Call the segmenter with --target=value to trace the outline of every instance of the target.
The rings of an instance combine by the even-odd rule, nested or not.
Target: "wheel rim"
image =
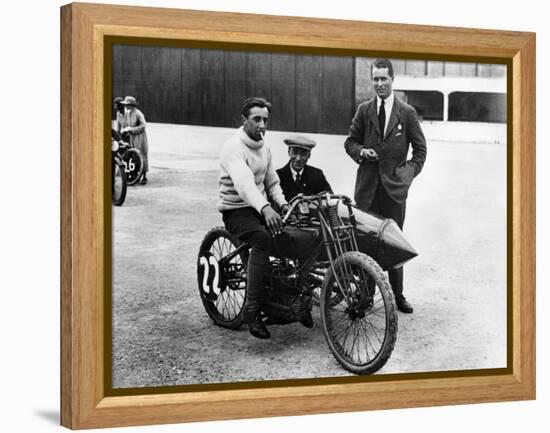
[[[384,346],[388,324],[388,312],[386,303],[378,285],[366,272],[363,268],[352,264],[348,264],[337,270],[339,279],[333,278],[325,294],[325,305],[326,327],[329,338],[335,349],[345,361],[355,366],[366,366],[374,362]],[[333,298],[338,295],[343,298],[341,303],[334,304]],[[345,297],[341,292],[339,286],[345,287]]]
[[[202,276],[202,282],[200,285],[203,296],[212,312],[222,321],[227,322],[235,320],[241,313],[245,303],[246,297],[246,271],[240,254],[235,255],[228,263],[222,263],[221,259],[235,250],[236,248],[232,241],[226,237],[221,236],[215,239],[207,251],[203,251],[199,259],[199,265],[205,273],[206,264],[203,258],[207,258],[209,266],[209,273],[213,271],[214,277],[204,278],[204,273]],[[218,266],[218,284],[215,283],[215,266]],[[201,276],[199,273],[199,280]]]
[[[113,200],[118,201],[120,198],[122,194],[123,190],[123,177],[121,169],[119,165],[115,164],[113,180]]]

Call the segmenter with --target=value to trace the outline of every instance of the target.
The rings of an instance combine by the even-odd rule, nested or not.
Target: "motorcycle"
[[[125,201],[127,190],[127,185],[126,166],[118,152],[120,144],[118,140],[112,139],[111,147],[112,159],[112,203],[117,206],[121,206]]]
[[[417,254],[394,221],[363,212],[353,206],[352,201],[344,195],[323,193],[313,196],[297,195],[289,204],[289,210],[283,217],[285,227],[282,234],[274,238],[275,247],[270,258],[271,270],[266,283],[266,299],[262,305],[263,320],[268,324],[287,324],[301,320],[314,303],[319,306],[322,329],[330,351],[343,368],[355,374],[372,374],[384,366],[390,357],[396,341],[398,327],[395,300],[384,270],[401,266]],[[215,227],[206,234],[200,246],[197,262],[198,287],[202,303],[208,315],[216,325],[237,330],[243,323],[243,311],[247,295],[247,265],[250,245],[234,237],[224,227]]]
[[[116,153],[125,166],[124,169],[126,176],[128,185],[133,185],[137,183],[141,176],[143,171],[143,158],[140,151],[131,145],[130,134],[126,132],[121,134],[112,129],[112,138],[118,142],[118,146]]]

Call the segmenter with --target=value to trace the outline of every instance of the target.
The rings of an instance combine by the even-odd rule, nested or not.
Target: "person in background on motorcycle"
[[[283,167],[278,169],[277,173],[280,179],[281,187],[286,199],[290,200],[300,193],[307,195],[314,195],[325,191],[331,193],[333,192],[321,169],[306,164],[311,156],[311,151],[316,145],[315,141],[299,135],[285,138],[283,141],[288,147],[289,162]]]
[[[122,121],[118,123],[117,127],[122,135],[129,134],[129,140],[131,145],[135,148],[139,150],[143,158],[143,171],[140,183],[144,186],[147,182],[148,162],[148,141],[146,133],[146,122],[144,114],[137,108],[137,102],[135,98],[127,95],[121,103],[125,108],[125,112]]]
[[[247,283],[247,297],[244,309],[244,319],[248,325],[249,331],[253,336],[262,339],[270,338],[270,333],[261,318],[261,306],[265,293],[265,277],[269,274],[270,266],[269,257],[273,247],[273,238],[282,233],[283,225],[281,217],[271,206],[270,201],[284,213],[289,209],[281,188],[279,179],[273,166],[270,148],[263,142],[271,110],[271,104],[263,98],[251,97],[244,101],[241,111],[243,124],[231,138],[224,143],[220,155],[219,196],[217,208],[222,214],[226,229],[239,240],[248,242],[251,247],[248,264]]]
[[[125,110],[125,106],[121,102],[125,99],[121,97],[115,97],[113,101],[113,105],[115,118],[115,123],[114,130],[118,133],[120,134],[120,130],[122,129],[122,124],[124,124],[125,123],[124,118]]]

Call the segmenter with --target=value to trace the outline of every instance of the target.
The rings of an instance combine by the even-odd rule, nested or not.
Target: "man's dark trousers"
[[[405,217],[406,201],[399,203],[392,199],[387,193],[380,179],[379,178],[378,184],[373,201],[368,209],[368,212],[372,212],[395,221],[402,231]],[[402,296],[403,292],[403,265],[399,269],[389,269],[388,274],[391,287],[396,297]],[[361,208],[360,203],[358,203],[359,207]]]

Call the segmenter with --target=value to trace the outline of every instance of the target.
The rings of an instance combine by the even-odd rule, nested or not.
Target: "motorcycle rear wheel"
[[[141,177],[143,170],[143,158],[140,151],[134,148],[130,148],[125,151],[122,157],[123,160],[126,165],[126,174],[128,182],[128,185],[132,185],[136,184]]]
[[[113,164],[112,193],[112,203],[117,206],[120,206],[124,203],[127,191],[127,181],[125,173],[125,167],[123,163],[115,162]]]
[[[208,315],[216,325],[231,329],[237,329],[242,325],[243,321],[244,306],[246,301],[246,294],[248,250],[244,250],[231,259],[227,265],[220,265],[220,260],[236,249],[240,245],[239,241],[235,238],[223,227],[215,227],[206,234],[201,244],[197,261],[197,274],[199,291],[202,303]]]
[[[374,373],[384,366],[390,357],[396,342],[397,328],[397,316],[394,298],[388,280],[379,265],[371,258],[363,253],[354,251],[344,253],[335,260],[334,267],[330,267],[322,287],[320,305],[322,326],[326,341],[333,355],[344,368],[352,373],[365,375]],[[340,303],[334,305],[334,298],[337,294],[343,299]]]

